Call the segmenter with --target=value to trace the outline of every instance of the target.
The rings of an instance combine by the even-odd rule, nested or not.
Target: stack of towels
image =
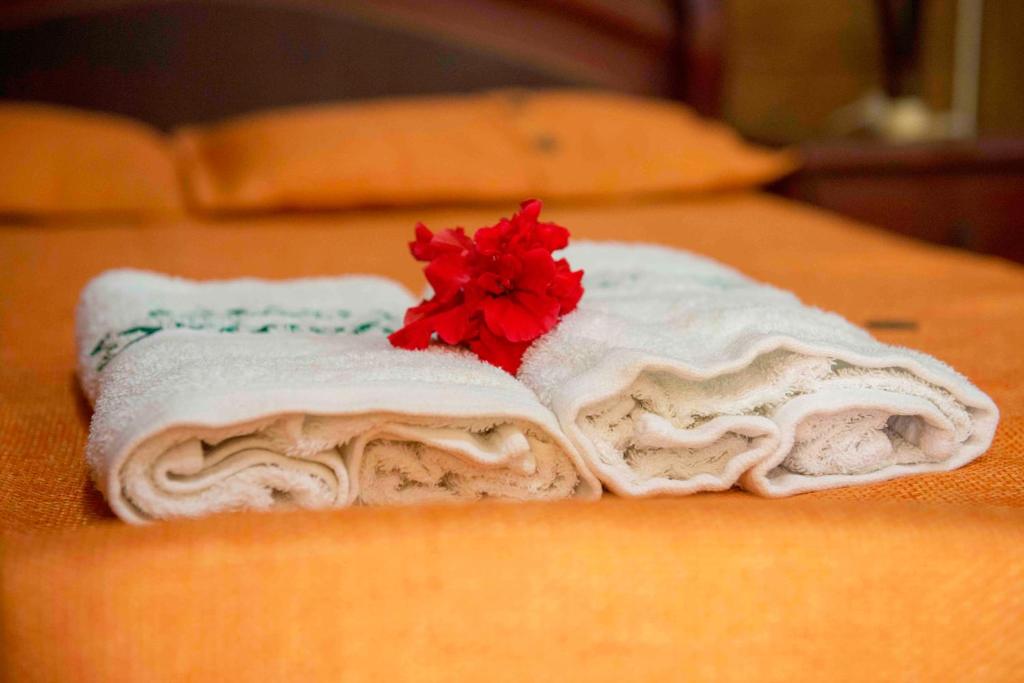
[[[882,344],[838,316],[805,306],[791,294],[753,281],[719,264],[681,251],[639,244],[578,243],[563,252],[574,268],[586,271],[580,307],[528,350],[517,379],[458,349],[399,350],[386,341],[415,299],[394,281],[363,276],[271,282],[256,280],[199,283],[139,271],[115,270],[95,278],[82,293],[77,322],[79,369],[84,392],[95,407],[86,454],[95,480],[120,518],[134,522],[231,510],[480,500],[596,499],[605,487],[618,495],[686,494],[738,486],[763,496],[779,496],[961,467],[989,448],[999,415],[991,399],[943,362],[916,351]]]

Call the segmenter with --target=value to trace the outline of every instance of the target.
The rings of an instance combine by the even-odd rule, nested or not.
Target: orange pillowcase
[[[783,176],[796,166],[788,152],[772,151],[746,143],[726,125],[699,117],[686,106],[669,101],[607,93],[563,92],[555,91],[528,98],[513,116],[522,139],[528,143],[537,195],[556,197],[614,197],[658,193],[688,193],[757,186]]]
[[[0,149],[4,157],[0,169],[0,214],[35,216],[78,214],[132,214],[165,212],[180,206],[180,194],[173,154],[169,142],[157,131],[141,123],[110,115],[39,104],[0,104]]]
[[[502,91],[476,95],[396,99],[275,111],[235,119],[216,125],[182,129],[176,137],[179,160],[191,203],[204,210],[227,211],[516,200],[532,196],[547,198],[614,198],[653,193],[680,193],[759,185],[782,175],[794,166],[788,154],[751,147],[725,126],[700,119],[683,105],[617,94],[580,91]]]

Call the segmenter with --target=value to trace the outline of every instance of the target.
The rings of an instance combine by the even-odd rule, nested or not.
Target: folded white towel
[[[986,451],[993,437],[999,414],[991,399],[942,362],[917,351],[883,344],[838,316],[803,305],[791,294],[750,280],[729,268],[687,253],[654,246],[580,242],[564,252],[574,268],[584,268],[586,292],[580,306],[527,352],[519,377],[555,411],[561,425],[601,480],[612,490],[625,496],[727,489],[735,484],[768,497],[957,468]]]
[[[398,284],[372,276],[300,280],[276,283],[254,280],[200,283],[123,269],[99,276],[86,287],[79,304],[77,330],[80,375],[84,391],[95,407],[86,454],[96,481],[119,517],[131,521],[204,514],[224,510],[286,506],[322,507],[361,503],[400,503],[441,500],[596,498],[601,488],[535,395],[507,374],[463,352],[444,349],[416,352],[393,349],[385,338],[413,300]]]

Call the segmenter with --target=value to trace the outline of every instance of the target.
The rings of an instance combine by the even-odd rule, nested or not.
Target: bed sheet
[[[73,316],[77,295],[87,280],[107,268],[130,265],[196,278],[228,278],[249,275],[273,278],[350,273],[377,273],[396,278],[416,292],[423,286],[420,271],[405,249],[417,219],[435,228],[457,225],[475,229],[515,207],[490,206],[265,216],[212,221],[189,217],[144,224],[3,225],[0,229],[0,474],[0,525],[6,529],[59,528],[110,519],[109,511],[88,480],[83,457],[89,412],[74,379]],[[840,313],[887,342],[921,349],[950,363],[993,397],[1003,413],[994,447],[979,460],[956,472],[818,493],[810,497],[849,500],[907,499],[1024,507],[1024,268],[998,260],[914,242],[768,195],[739,192],[674,201],[620,204],[548,206],[545,215],[569,227],[576,238],[646,240],[694,250],[734,266],[754,277],[796,292],[805,302]]]
[[[610,680],[944,680],[1016,680],[1024,666],[1024,357],[1024,268],[1002,261],[919,244],[770,196],[744,193],[629,204],[548,206],[548,216],[570,227],[576,237],[654,241],[700,251],[866,326],[886,342],[916,347],[950,362],[992,396],[1003,412],[993,449],[960,471],[770,501],[733,491],[678,499],[623,500],[608,496],[596,503],[449,506],[229,515],[136,528],[116,521],[89,482],[82,454],[90,415],[74,379],[72,315],[81,285],[104,269],[127,265],[197,278],[274,277],[367,272],[391,276],[418,290],[422,276],[404,248],[417,219],[435,227],[483,225],[512,206],[295,215],[221,220],[178,219],[152,224],[6,225],[0,228],[0,634],[0,678],[7,680]]]

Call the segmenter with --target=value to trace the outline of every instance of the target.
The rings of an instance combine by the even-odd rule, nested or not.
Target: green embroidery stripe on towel
[[[97,371],[102,371],[115,357],[134,344],[162,331],[180,329],[230,334],[238,333],[257,334],[279,333],[325,335],[378,333],[388,335],[394,331],[398,321],[392,313],[384,310],[374,310],[358,315],[347,309],[322,310],[305,308],[287,309],[276,305],[253,309],[233,308],[221,311],[205,308],[176,312],[161,308],[153,309],[148,312],[145,320],[123,330],[107,332],[96,344],[89,354],[95,361]]]

